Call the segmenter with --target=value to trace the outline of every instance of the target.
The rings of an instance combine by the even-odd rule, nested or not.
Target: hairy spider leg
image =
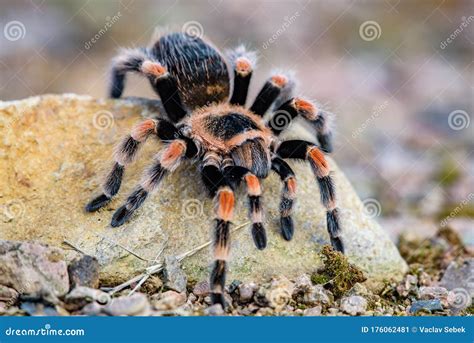
[[[129,135],[123,138],[121,142],[116,146],[114,154],[114,163],[103,184],[103,193],[98,196],[88,203],[85,208],[87,212],[93,212],[98,210],[110,202],[113,196],[117,194],[120,188],[124,172],[126,166],[130,164],[134,161],[141,146],[150,136],[155,135],[161,140],[168,141],[175,139],[178,132],[177,128],[171,123],[165,120],[157,119],[147,119],[134,127]]]
[[[335,186],[331,176],[329,166],[322,151],[314,144],[306,141],[298,140],[289,140],[281,143],[276,152],[281,158],[291,158],[305,160],[309,162],[314,174],[317,179],[320,191],[321,200],[327,211],[327,228],[332,245],[338,251],[344,252],[343,244],[339,236],[340,234],[339,212],[336,206]]]
[[[332,143],[332,134],[328,123],[329,121],[329,113],[322,110],[318,110],[316,106],[310,101],[300,98],[292,98],[281,105],[273,112],[271,118],[267,124],[275,135],[277,136],[286,129],[294,118],[299,115],[302,117],[314,127],[316,131],[316,135],[321,148],[325,152],[332,152],[333,148]]]
[[[288,164],[284,160],[277,156],[272,159],[272,170],[276,172],[280,177],[280,178],[283,183],[283,187],[281,195],[281,199],[279,208],[280,212],[280,223],[281,233],[284,239],[288,241],[292,239],[294,232],[294,225],[292,217],[292,212],[296,197],[296,180],[294,172]]]

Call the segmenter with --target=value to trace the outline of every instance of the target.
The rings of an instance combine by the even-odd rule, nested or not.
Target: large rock
[[[84,212],[84,205],[100,191],[100,183],[111,164],[113,145],[143,116],[155,115],[160,108],[159,103],[133,100],[97,100],[89,97],[72,95],[47,95],[18,101],[0,103],[0,176],[0,216],[0,238],[12,240],[35,240],[59,246],[65,240],[87,254],[97,258],[101,266],[101,281],[107,284],[115,284],[143,271],[166,244],[163,256],[182,254],[211,239],[213,220],[213,205],[200,182],[196,167],[186,164],[164,179],[159,189],[125,225],[114,229],[109,224],[112,215],[139,180],[141,172],[162,145],[148,141],[136,164],[127,169],[121,192],[105,209],[93,214]],[[284,275],[289,278],[316,270],[322,264],[317,254],[322,244],[329,244],[325,212],[319,201],[319,191],[308,164],[290,162],[298,177],[298,200],[294,216],[296,227],[294,239],[288,243],[280,237],[278,229],[281,185],[279,178],[272,173],[264,182],[264,204],[269,245],[265,251],[258,251],[254,246],[247,226],[232,234],[232,257],[229,280],[256,281],[276,275]],[[400,279],[407,267],[394,245],[383,230],[371,219],[364,215],[363,205],[346,178],[331,160],[342,216],[343,238],[349,260],[365,271],[370,283],[390,279]],[[190,279],[207,279],[211,257],[209,247],[183,260],[183,267]],[[245,194],[239,190],[234,222],[236,227],[248,222]],[[126,251],[123,246],[139,255],[141,259]]]

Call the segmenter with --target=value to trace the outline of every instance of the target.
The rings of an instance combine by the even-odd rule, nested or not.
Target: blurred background
[[[106,97],[108,64],[120,46],[147,46],[156,27],[190,31],[205,35],[223,50],[243,43],[259,52],[259,66],[251,86],[251,99],[272,69],[293,70],[299,82],[298,93],[318,101],[335,114],[335,159],[351,181],[365,204],[367,215],[375,217],[395,240],[402,231],[429,237],[440,227],[449,226],[460,232],[467,243],[474,244],[474,96],[474,0],[412,1],[408,0],[352,1],[339,0],[263,1],[226,1],[222,0],[174,1],[129,0],[117,1],[80,0],[76,1],[22,0],[1,0],[0,8],[0,100],[13,100],[46,93],[74,93]],[[146,80],[131,75],[124,96],[156,97]]]

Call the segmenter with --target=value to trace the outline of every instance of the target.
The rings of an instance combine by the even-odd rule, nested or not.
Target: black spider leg
[[[175,123],[181,120],[187,113],[179,95],[176,79],[167,71],[166,67],[152,57],[145,48],[124,50],[113,60],[112,65],[110,96],[114,98],[120,97],[123,91],[126,72],[136,72],[148,77],[154,89],[160,97],[167,114],[171,121]]]
[[[284,185],[283,186],[279,210],[280,210],[280,221],[281,233],[284,239],[288,241],[292,239],[294,232],[294,225],[292,217],[292,211],[296,198],[296,180],[294,172],[288,164],[284,160],[276,156],[272,158],[272,170],[276,172],[280,177]]]
[[[229,53],[230,62],[233,68],[234,74],[234,82],[232,95],[230,100],[230,104],[244,106],[246,102],[249,86],[255,64],[255,53],[246,51],[244,47],[240,46],[234,50]]]
[[[260,250],[266,249],[267,241],[266,231],[263,224],[262,198],[261,200],[262,191],[259,178],[252,173],[247,168],[238,166],[231,166],[224,170],[225,176],[232,184],[232,179],[236,183],[241,180],[245,181],[247,189],[248,204],[249,210],[249,216],[252,223],[251,230],[252,236],[256,247]]]
[[[156,189],[160,182],[166,174],[175,170],[182,161],[184,157],[190,157],[187,153],[187,149],[197,151],[194,143],[191,140],[177,139],[172,141],[159,153],[156,156],[154,162],[144,174],[140,183],[130,195],[127,199],[124,205],[117,209],[112,218],[111,225],[113,227],[121,226],[125,221],[129,219],[134,212],[141,206],[146,199],[148,195]]]
[[[109,96],[112,98],[120,98],[123,92],[125,81],[126,73],[130,72],[134,72],[141,73],[141,66],[143,62],[147,59],[147,52],[145,48],[138,48],[136,49],[124,49],[112,60],[112,64],[109,89]]]
[[[319,109],[310,101],[300,98],[295,97],[287,101],[281,105],[273,112],[272,116],[267,124],[275,135],[277,136],[286,129],[294,118],[299,115],[301,116],[315,128],[317,138],[321,148],[325,152],[332,152],[333,148],[332,143],[332,134],[329,125],[329,113]]]
[[[176,80],[167,70],[163,65],[155,61],[145,61],[142,65],[142,72],[147,75],[154,89],[159,95],[162,101],[164,107],[169,118],[175,123],[179,122],[187,113],[187,112],[182,102],[178,89]]]
[[[317,179],[320,191],[321,200],[327,211],[327,228],[332,245],[338,251],[344,252],[343,244],[339,236],[341,232],[339,216],[339,212],[336,206],[335,186],[332,178],[329,172],[329,166],[322,151],[314,144],[306,141],[298,140],[289,140],[281,143],[276,152],[281,158],[291,158],[303,160],[307,160],[310,164],[314,174]]]
[[[280,94],[281,90],[286,86],[288,82],[288,78],[283,75],[275,75],[268,79],[254,101],[250,109],[254,113],[262,117],[270,107],[277,99]]]
[[[147,119],[134,127],[129,135],[126,136],[116,147],[114,155],[114,163],[112,169],[108,174],[103,185],[103,193],[96,197],[86,205],[86,211],[91,212],[96,211],[106,205],[119,191],[121,184],[125,167],[134,161],[141,146],[150,136],[155,135],[160,139],[166,141],[174,140],[179,134],[177,128],[171,123],[165,120],[157,119]]]
[[[227,262],[229,257],[230,241],[230,227],[234,206],[234,193],[229,182],[221,170],[221,158],[216,154],[210,152],[204,155],[203,165],[201,171],[204,183],[208,189],[210,194],[214,196],[216,214],[213,243],[214,255],[214,260],[210,278],[211,300],[213,304],[220,303],[224,308],[226,305],[224,296],[226,276]]]

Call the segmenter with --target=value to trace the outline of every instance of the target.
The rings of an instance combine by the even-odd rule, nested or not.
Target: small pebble
[[[344,297],[341,301],[341,310],[351,315],[358,315],[362,314],[366,311],[367,307],[367,300],[361,296],[359,296],[355,295],[355,296]]]
[[[309,308],[304,310],[303,313],[304,316],[320,316],[322,312],[322,307],[320,306],[314,306],[316,307]]]
[[[130,296],[123,296],[118,298],[114,298],[103,308],[103,312],[109,315],[114,316],[122,316],[145,315],[150,312],[150,305],[148,299],[146,295],[142,293],[135,293]]]
[[[420,287],[419,292],[419,299],[424,300],[439,299],[444,307],[449,307],[448,295],[448,291],[446,288],[442,287]]]
[[[158,300],[153,302],[153,305],[156,310],[171,310],[176,308],[186,303],[186,295],[183,291],[183,293],[179,293],[174,291],[167,291],[163,293],[162,292],[160,299]]]
[[[239,301],[243,303],[249,302],[253,297],[254,293],[257,289],[257,285],[256,284],[252,282],[253,283],[244,283],[240,284],[238,288],[239,290]]]
[[[431,311],[442,310],[443,308],[440,300],[439,299],[436,299],[432,300],[421,300],[413,302],[409,310],[410,313],[415,313],[421,310]]]
[[[160,290],[163,286],[163,282],[162,281],[159,277],[155,275],[151,275],[145,282],[141,287],[141,291],[146,293],[149,294],[154,294],[160,291]]]
[[[215,304],[209,307],[204,310],[204,314],[208,316],[220,316],[224,314],[224,311],[221,305],[222,304]]]
[[[208,281],[201,281],[196,284],[193,289],[193,293],[198,297],[205,297],[210,294],[210,286]]]
[[[3,285],[0,285],[0,297],[2,301],[5,305],[5,308],[11,306],[15,304],[19,296],[19,293],[14,289],[7,287]]]
[[[369,293],[367,289],[363,284],[359,283],[355,283],[353,287],[349,290],[347,294],[348,296],[352,295],[367,296],[369,295]]]
[[[327,290],[321,285],[314,285],[307,289],[303,296],[302,302],[307,305],[319,305],[317,304],[331,305],[334,301],[334,297],[331,292]]]
[[[81,311],[81,314],[88,316],[96,316],[102,314],[102,306],[99,304],[95,302],[91,303],[90,303],[83,307]]]
[[[110,295],[100,290],[87,287],[83,286],[78,286],[65,296],[64,301],[65,305],[68,310],[73,311],[77,310],[83,307],[92,302],[96,302],[101,305],[106,305],[111,299]]]
[[[295,288],[298,289],[303,289],[311,287],[312,285],[311,279],[309,275],[307,274],[303,274],[296,278],[295,283]]]
[[[181,293],[186,291],[187,281],[187,277],[183,270],[182,270],[179,262],[175,256],[166,256],[165,259],[164,278],[165,276],[165,285],[167,288],[175,291]]]
[[[192,303],[193,303],[198,299],[196,295],[192,293],[188,296],[188,301]]]
[[[88,255],[84,255],[74,260],[70,263],[68,267],[68,271],[71,288],[78,286],[84,286],[92,288],[99,288],[99,264],[96,258]]]

